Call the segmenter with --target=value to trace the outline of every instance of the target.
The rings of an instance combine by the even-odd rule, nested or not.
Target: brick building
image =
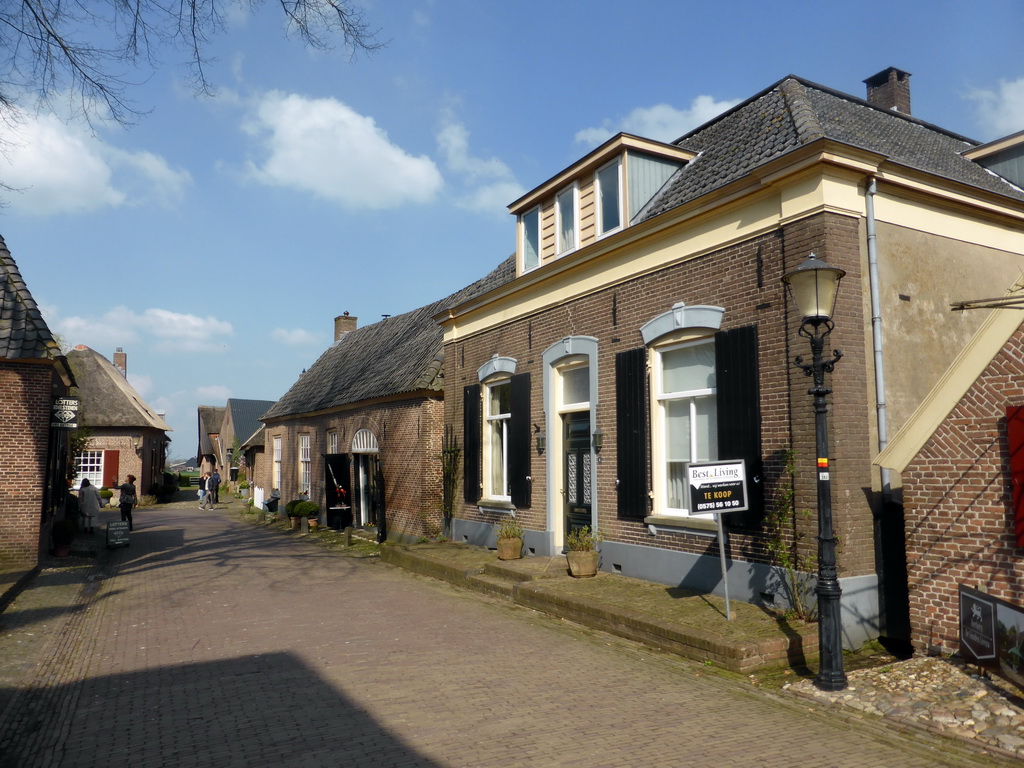
[[[214,469],[222,469],[225,465],[221,459],[220,432],[223,426],[226,408],[222,406],[200,406],[197,411],[198,419],[198,430],[197,467],[200,473],[212,473]]]
[[[172,430],[160,415],[149,406],[127,380],[127,355],[120,347],[116,350],[112,362],[88,346],[78,345],[66,356],[78,383],[76,393],[80,399],[80,420],[89,428],[91,435],[85,450],[76,457],[76,488],[84,477],[96,486],[113,488],[126,481],[128,474],[136,476],[136,486],[140,494],[154,493],[153,485],[161,485],[170,439],[167,433]]]
[[[1024,609],[1024,482],[1024,331],[1019,310],[1024,306],[1024,285],[1018,283],[1006,299],[985,302],[991,308],[976,336],[959,354],[929,395],[876,461],[902,474],[905,517],[910,623],[914,646],[931,652],[952,653],[959,649],[959,586],[963,584]]]
[[[952,292],[993,296],[1016,278],[1024,264],[1024,192],[968,155],[977,143],[910,116],[909,74],[891,68],[868,80],[868,101],[790,75],[670,145],[621,133],[510,205],[517,222],[515,275],[474,300],[455,303],[437,317],[445,329],[445,420],[465,446],[464,491],[454,528],[455,539],[490,545],[500,519],[513,512],[525,523],[527,549],[543,556],[562,552],[567,532],[586,523],[603,531],[602,569],[702,591],[723,592],[713,518],[690,509],[683,471],[690,461],[745,458],[753,496],[750,512],[726,515],[729,592],[751,602],[782,607],[796,599],[771,550],[781,544],[812,562],[817,532],[814,418],[807,380],[791,362],[809,351],[781,277],[813,253],[844,272],[829,345],[845,352],[829,380],[832,504],[838,536],[844,643],[850,647],[881,634],[907,640],[906,579],[898,477],[872,467],[881,442],[902,425],[981,324],[982,317],[943,312]]]
[[[443,379],[442,330],[433,318],[453,303],[465,301],[506,280],[513,264],[510,259],[486,277],[450,297],[358,329],[357,319],[346,314],[335,319],[335,342],[260,419],[264,422],[264,452],[255,474],[257,500],[278,491],[283,501],[306,495],[321,506],[328,526],[376,526],[378,538],[414,538],[441,532],[441,465],[443,406]]]
[[[68,463],[68,440],[66,431],[52,428],[54,399],[68,396],[76,381],[67,362],[41,314],[6,244],[0,238],[0,398],[3,404],[0,408],[0,606],[4,605],[38,567],[41,555],[49,549],[51,523],[63,511]]]

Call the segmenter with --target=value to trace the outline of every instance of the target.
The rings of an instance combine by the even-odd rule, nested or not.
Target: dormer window
[[[540,208],[536,207],[521,216],[521,252],[522,256],[521,267],[522,272],[526,272],[537,267],[540,262]]]
[[[561,257],[585,250],[605,238],[623,231],[675,173],[697,154],[676,146],[624,134],[619,134],[571,166],[511,204],[508,210],[517,217],[517,270],[520,275],[544,266]]]
[[[600,169],[596,175],[598,213],[597,215],[598,237],[603,236],[622,228],[622,205],[621,160],[617,157],[616,160]]]
[[[556,226],[557,240],[556,253],[560,255],[575,249],[577,245],[577,233],[578,229],[577,214],[577,188],[575,184],[556,195]]]

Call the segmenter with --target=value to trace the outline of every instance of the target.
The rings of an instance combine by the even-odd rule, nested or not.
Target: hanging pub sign
[[[1024,689],[1024,609],[962,584],[959,586],[960,630],[960,653],[965,658],[987,668]]]
[[[693,463],[687,464],[687,477],[690,494],[690,508],[691,514],[736,512],[748,510],[748,499],[745,466],[744,459],[736,460]]]
[[[51,414],[51,429],[73,430],[78,428],[78,424],[77,419],[78,415],[79,401],[77,397],[62,397],[54,399]]]

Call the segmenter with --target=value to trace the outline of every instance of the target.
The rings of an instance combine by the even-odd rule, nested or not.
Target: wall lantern
[[[536,445],[536,448],[538,455],[542,455],[546,448],[546,433],[535,424],[534,429]]]
[[[599,453],[603,446],[603,432],[599,427],[594,430],[592,434],[592,445],[595,451]]]
[[[136,453],[140,453],[139,452],[141,448],[143,439],[141,435],[136,434],[132,436],[132,446]]]

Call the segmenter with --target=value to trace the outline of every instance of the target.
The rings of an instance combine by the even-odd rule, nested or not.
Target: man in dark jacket
[[[221,478],[217,470],[215,468],[209,482],[209,491],[212,495],[212,503],[215,504],[219,503],[219,487]]]

